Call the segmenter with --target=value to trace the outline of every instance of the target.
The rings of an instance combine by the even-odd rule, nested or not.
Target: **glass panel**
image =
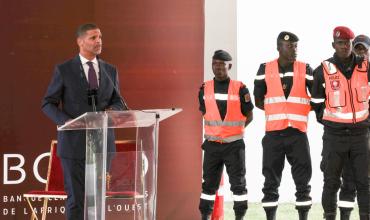
[[[108,213],[107,212],[106,218],[115,217],[114,219],[119,219],[136,220],[143,219],[143,206],[144,194],[142,190],[142,182],[137,180],[137,176],[144,176],[144,174],[140,173],[143,169],[140,166],[144,165],[138,161],[144,161],[141,157],[142,153],[135,150],[131,151],[112,153],[108,154],[108,160],[107,160],[109,169],[110,179],[107,184],[106,200]]]
[[[157,178],[157,161],[155,157],[155,125],[147,127],[137,128],[137,134],[136,149],[130,151],[124,152],[108,153],[107,165],[110,176],[110,180],[107,186],[107,204],[114,204],[113,207],[130,207],[130,210],[122,213],[119,216],[125,219],[142,220],[154,220],[156,213],[156,202],[157,188],[156,184]],[[110,212],[106,214],[109,216]]]
[[[156,131],[155,133],[156,124],[151,126],[138,128],[137,135],[137,147],[138,151],[137,160],[137,167],[142,169],[141,172],[138,168],[137,173],[136,186],[138,191],[143,192],[145,196],[143,201],[137,201],[143,208],[143,218],[138,219],[150,220],[154,220],[156,215],[157,180],[157,171],[156,136]],[[142,174],[142,176],[138,175]]]
[[[145,220],[154,220],[156,216],[157,174],[158,155],[157,151],[158,141],[158,131],[159,121],[163,120],[181,111],[181,109],[152,109],[154,110],[132,111],[88,112],[62,126],[58,127],[58,131],[69,130],[86,130],[86,162],[85,185],[85,219],[90,220],[105,220],[105,208],[106,198],[113,198],[128,199],[126,195],[122,195],[122,190],[131,192],[130,198],[133,202],[134,216],[124,219]],[[107,162],[107,133],[109,128],[129,128],[136,127],[136,151],[124,154],[117,153],[108,156],[108,165]],[[119,178],[115,176],[116,180],[115,184],[108,185],[110,191],[106,195],[106,171],[112,172],[114,175],[118,175],[114,170],[117,162],[121,169],[126,166],[128,172],[135,177],[130,179]]]
[[[97,126],[101,128],[97,129],[86,129],[86,154],[85,177],[85,220],[105,220],[105,201],[106,177],[107,141],[107,128],[106,126],[108,118],[107,115],[103,115],[103,117],[98,119],[93,122]]]

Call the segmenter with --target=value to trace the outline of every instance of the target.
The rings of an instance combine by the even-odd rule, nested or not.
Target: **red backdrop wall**
[[[77,26],[86,22],[93,22],[99,25],[103,34],[103,49],[102,58],[118,67],[120,80],[121,92],[132,109],[165,108],[177,107],[183,108],[183,112],[165,121],[160,125],[159,152],[159,166],[157,219],[162,220],[170,219],[185,220],[198,218],[198,204],[201,180],[201,117],[198,110],[197,93],[203,78],[204,1],[194,0],[120,0],[93,1],[89,0],[75,1],[70,0],[60,1],[41,0],[37,1],[0,1],[1,47],[0,59],[1,75],[0,98],[0,137],[1,173],[2,181],[0,189],[1,202],[0,219],[28,219],[27,215],[26,202],[18,196],[31,189],[40,189],[45,186],[34,177],[33,167],[36,157],[49,150],[51,140],[56,138],[56,126],[41,113],[40,104],[50,79],[54,65],[74,56],[78,52],[74,35]],[[37,168],[41,176],[45,179],[48,160],[44,157]],[[64,203],[60,201],[53,205],[53,219],[62,219],[59,209]],[[20,165],[23,156],[24,164],[19,168],[25,170],[24,175],[8,168]],[[25,175],[24,180],[18,183],[6,184],[6,180],[18,180]]]

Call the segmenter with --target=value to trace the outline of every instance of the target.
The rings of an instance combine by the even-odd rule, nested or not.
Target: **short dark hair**
[[[83,24],[79,26],[76,32],[76,37],[80,37],[84,35],[87,31],[92,30],[98,29],[98,26],[96,24],[92,23],[85,23],[87,24]]]

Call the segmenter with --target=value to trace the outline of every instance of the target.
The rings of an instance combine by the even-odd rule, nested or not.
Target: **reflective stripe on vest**
[[[223,138],[222,137],[207,135],[205,133],[204,138],[210,141],[213,141],[223,143],[229,143],[234,142],[234,141],[243,139],[243,134],[239,135],[231,136]]]
[[[236,126],[238,127],[243,126],[245,125],[245,121],[209,121],[205,120],[204,123],[204,125],[213,126]]]
[[[294,62],[293,67],[294,72],[291,74],[293,77],[293,84],[289,95],[286,99],[282,86],[277,59],[276,60],[266,63],[265,74],[265,81],[268,89],[264,99],[264,105],[266,120],[266,131],[282,130],[290,126],[298,129],[305,133],[307,129],[308,115],[311,108],[310,103],[310,98],[307,93],[306,88],[306,64],[298,61]]]
[[[339,70],[336,66],[328,61],[324,61],[322,64],[324,77],[326,86],[325,87],[326,100],[325,101],[325,108],[323,114],[323,119],[329,121],[340,123],[356,123],[367,119],[369,112],[369,91],[370,91],[368,82],[367,69],[368,64],[365,60],[361,65],[361,69],[358,64],[355,67],[352,74],[351,79],[347,79]]]
[[[324,116],[338,119],[345,119],[352,120],[353,118],[353,114],[352,112],[348,113],[336,112],[331,112],[326,109],[324,109]],[[369,114],[368,110],[363,110],[355,113],[355,118],[358,119],[359,119],[363,118]]]
[[[299,97],[288,97],[288,99],[285,98],[285,96],[279,96],[277,97],[273,97],[267,98],[264,100],[264,104],[272,104],[286,102],[301,104],[306,104],[306,105],[310,104],[310,99]]]
[[[239,99],[239,96],[235,95],[221,94],[214,94],[214,96],[215,99],[218,100],[223,100],[227,101],[228,99],[232,100],[236,100]],[[203,96],[203,99],[212,99],[213,97],[213,96]]]
[[[297,97],[293,97],[289,96],[287,100],[287,102],[301,104],[308,105],[310,104],[310,100],[309,98]]]
[[[243,138],[244,129],[245,125],[246,117],[242,114],[241,109],[240,97],[239,93],[242,83],[234,80],[230,80],[228,94],[214,94],[214,80],[205,82],[204,88],[204,98],[206,110],[204,117],[204,125],[205,133],[204,137],[210,141],[214,141],[223,143],[227,143],[235,141]],[[219,111],[216,100],[227,100],[227,107],[226,114],[224,120],[222,120]]]
[[[304,116],[296,114],[274,114],[272,115],[266,115],[266,121],[282,120],[287,119],[298,121],[307,122],[308,120],[308,116]]]

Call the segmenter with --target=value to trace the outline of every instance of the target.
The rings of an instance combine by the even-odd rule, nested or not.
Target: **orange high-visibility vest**
[[[204,116],[204,125],[205,133],[204,138],[210,141],[214,141],[224,143],[229,143],[243,138],[246,117],[242,114],[241,110],[241,106],[239,93],[242,83],[234,80],[230,80],[227,97],[227,111],[224,120],[222,120],[219,112],[214,91],[214,80],[205,82],[204,88],[204,97],[206,112]]]
[[[285,97],[279,73],[278,62],[276,58],[276,60],[266,63],[265,72],[265,79],[267,90],[264,101],[264,106],[266,121],[266,131],[273,131],[286,129],[288,126],[298,129],[303,132],[307,131],[308,114],[311,108],[310,105],[310,98],[307,93],[306,88],[306,64],[295,60],[293,67],[294,71],[293,74],[293,84],[288,98]]]
[[[341,123],[355,123],[367,119],[369,112],[368,108],[369,90],[367,70],[368,66],[368,61],[363,61],[360,68],[357,64],[352,74],[351,79],[347,79],[336,67],[334,64],[327,61],[322,62],[325,84],[325,91],[326,97],[325,104],[326,106],[324,110],[323,117],[324,120]]]

